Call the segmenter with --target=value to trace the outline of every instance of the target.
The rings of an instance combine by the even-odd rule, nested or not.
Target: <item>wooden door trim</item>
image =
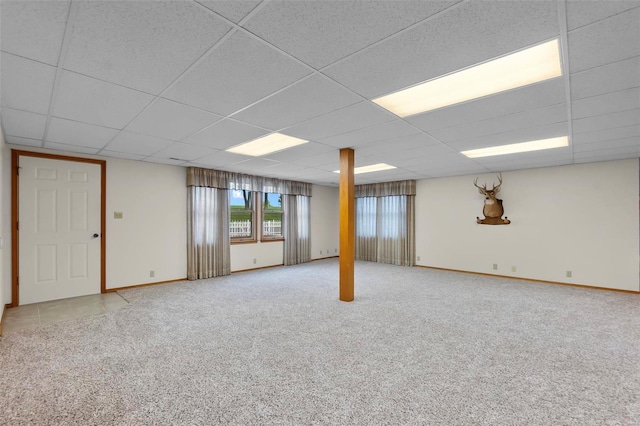
[[[19,306],[19,287],[18,283],[19,259],[19,231],[18,227],[19,215],[19,200],[18,196],[19,182],[19,160],[20,156],[31,157],[36,157],[57,160],[97,164],[101,166],[100,203],[100,226],[101,238],[100,245],[101,249],[100,258],[100,289],[101,293],[107,293],[106,284],[106,161],[102,160],[70,156],[35,152],[11,149],[11,225],[12,247],[12,286],[11,307],[15,307]]]

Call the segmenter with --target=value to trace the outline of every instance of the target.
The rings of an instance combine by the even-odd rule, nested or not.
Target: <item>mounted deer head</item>
[[[478,189],[479,193],[485,196],[487,200],[493,200],[495,203],[497,193],[499,192],[502,184],[502,177],[500,172],[498,175],[499,184],[496,187],[494,182],[492,189],[487,189],[487,185],[486,183],[481,187],[477,184],[478,178],[475,179],[474,184]]]
[[[481,219],[477,216],[477,224],[489,224],[493,225],[504,224],[509,224],[510,220],[506,217],[502,219],[504,212],[501,199],[496,198],[497,194],[500,190],[502,183],[502,177],[500,172],[498,175],[499,184],[496,186],[494,182],[492,188],[488,190],[486,182],[482,187],[477,184],[478,178],[474,179],[474,185],[485,198],[483,212],[485,218]]]

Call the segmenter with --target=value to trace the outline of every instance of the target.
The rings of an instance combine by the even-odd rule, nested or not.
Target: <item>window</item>
[[[236,242],[243,241],[252,242],[256,241],[255,224],[255,197],[254,192],[246,190],[229,190],[230,202],[230,237],[232,242]]]
[[[264,193],[262,199],[262,215],[263,219],[262,224],[262,240],[280,240],[283,238],[282,227],[283,220],[282,199],[282,195],[277,193]]]
[[[258,235],[262,241],[283,240],[283,228],[282,230],[283,219],[282,198],[281,194],[275,193],[264,193],[245,190],[229,190],[230,204],[230,216],[229,229],[231,242],[237,243],[248,242],[258,242]],[[261,224],[259,230],[257,227]]]

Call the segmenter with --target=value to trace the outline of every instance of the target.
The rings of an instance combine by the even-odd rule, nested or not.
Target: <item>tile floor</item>
[[[109,293],[92,295],[25,305],[7,309],[5,316],[2,333],[5,334],[21,330],[28,329],[74,319],[90,316],[102,314],[120,309],[129,303],[117,293]]]

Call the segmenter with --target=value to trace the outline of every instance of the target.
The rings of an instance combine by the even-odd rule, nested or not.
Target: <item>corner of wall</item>
[[[0,130],[0,319],[3,315],[6,303],[10,303],[11,292],[10,290],[11,274],[10,219],[11,209],[10,160],[10,151],[4,140],[4,135],[1,127]]]

